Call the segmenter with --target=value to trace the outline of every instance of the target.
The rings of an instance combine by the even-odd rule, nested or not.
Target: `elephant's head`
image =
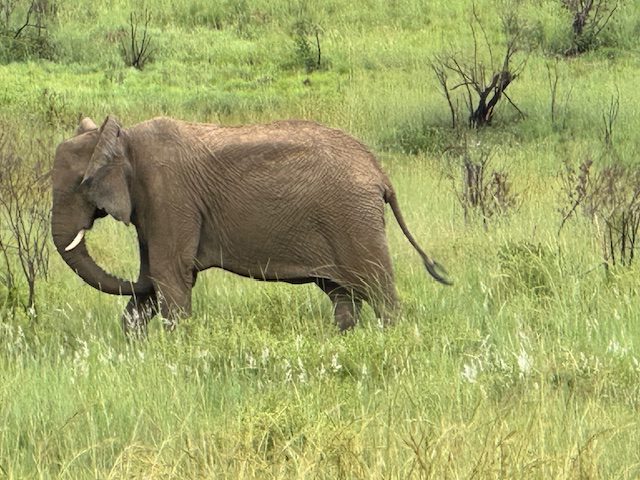
[[[128,148],[126,136],[114,118],[108,117],[99,129],[88,117],[81,121],[74,137],[60,144],[56,152],[52,174],[53,191],[52,234],[56,248],[68,265],[90,285],[106,293],[129,295],[145,295],[153,289],[149,281],[140,281],[133,284],[111,275],[98,266],[88,253],[84,239],[84,232],[92,227],[94,220],[109,214],[126,224],[130,223],[132,211],[130,192],[130,181],[131,165],[128,158]]]

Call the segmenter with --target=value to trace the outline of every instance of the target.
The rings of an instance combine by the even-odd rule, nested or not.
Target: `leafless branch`
[[[442,88],[443,93],[447,101],[449,108],[451,116],[452,128],[456,128],[457,117],[456,112],[448,85],[448,78],[446,70],[442,68],[439,68],[436,64],[432,62],[431,66]]]
[[[151,48],[151,36],[148,31],[152,16],[148,9],[145,9],[143,14],[139,15],[133,11],[130,15],[129,26],[129,44],[128,48],[122,39],[121,48],[122,54],[127,64],[141,71],[150,59],[153,52]],[[140,39],[139,29],[139,25],[141,21],[143,22],[142,36]]]
[[[618,115],[620,102],[619,101],[620,95],[617,91],[617,95],[612,97],[608,109],[602,114],[603,122],[603,143],[607,149],[613,149],[613,132],[616,120]]]

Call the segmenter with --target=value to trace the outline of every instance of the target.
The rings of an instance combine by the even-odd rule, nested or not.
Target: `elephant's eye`
[[[90,186],[91,181],[83,181],[83,177],[79,177],[74,184],[73,189],[75,193],[78,193],[83,194],[87,192]]]

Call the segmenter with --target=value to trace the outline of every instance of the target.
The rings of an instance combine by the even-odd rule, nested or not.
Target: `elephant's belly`
[[[236,224],[232,230],[222,233],[211,225],[205,225],[202,231],[197,257],[198,268],[218,267],[248,277],[272,281],[287,281],[299,283],[310,281],[317,277],[325,277],[334,272],[339,242],[329,236],[308,216],[293,214],[285,221],[264,217],[261,224],[256,216],[247,214],[243,222]]]
[[[247,277],[268,281],[283,281],[291,283],[306,283],[313,282],[318,277],[323,277],[328,275],[334,262],[328,259],[328,255],[322,255],[323,248],[300,251],[293,247],[289,249],[271,249],[266,251],[249,245],[241,246],[238,242],[232,251],[223,248],[211,249],[203,249],[199,252],[196,264],[199,270],[210,268],[220,268]]]
[[[264,281],[281,281],[298,284],[313,282],[320,274],[308,266],[278,263],[265,261],[266,262],[256,262],[244,261],[240,262],[231,260],[227,261],[222,261],[206,264],[200,264],[200,269],[203,270],[207,268],[220,268],[233,273],[246,277]]]

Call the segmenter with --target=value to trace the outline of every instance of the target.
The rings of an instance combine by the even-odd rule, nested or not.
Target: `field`
[[[621,200],[633,220],[639,215],[633,195],[640,147],[640,39],[640,4],[622,1],[587,51],[570,55],[572,16],[556,0],[486,1],[471,1],[371,0],[189,1],[147,0],[152,56],[141,71],[126,64],[120,49],[129,41],[130,12],[143,19],[145,10],[132,1],[101,2],[49,0],[40,38],[33,26],[12,38],[23,23],[30,2],[19,2],[0,39],[0,162],[19,157],[25,170],[50,165],[56,144],[71,136],[80,118],[90,115],[98,124],[111,113],[126,127],[157,115],[232,125],[288,118],[314,119],[361,138],[377,155],[394,184],[409,227],[425,250],[446,267],[454,284],[449,288],[433,282],[388,211],[387,228],[402,309],[394,325],[383,329],[368,307],[356,329],[341,336],[333,324],[330,304],[317,287],[255,282],[218,270],[201,274],[194,292],[194,314],[170,334],[154,318],[147,340],[128,342],[121,332],[120,315],[127,299],[105,295],[84,284],[64,263],[49,240],[48,276],[38,279],[34,307],[25,306],[27,285],[20,275],[9,289],[6,271],[20,272],[16,251],[0,257],[0,477],[9,478],[488,478],[630,479],[640,477],[640,272],[631,247],[612,244],[606,211],[580,207],[562,224],[576,191],[566,170],[592,160],[591,180],[615,163],[624,172],[608,191],[611,207],[614,187],[633,194]],[[458,97],[459,125],[453,130],[449,107],[431,64],[445,52],[472,59],[474,30],[481,57],[489,63],[488,42],[499,64],[506,40],[500,17],[511,10],[521,20],[521,45],[512,62],[520,73],[505,91],[518,109],[502,98],[489,127],[468,128],[463,97]],[[97,222],[88,239],[92,253],[109,271],[132,278],[138,266],[135,230],[108,218]],[[464,200],[464,160],[488,159],[486,175],[503,174],[508,190],[484,199],[489,210],[497,196],[506,202],[491,216]],[[9,219],[0,215],[0,234],[7,243],[12,238]],[[11,2],[0,2],[3,13]]]

